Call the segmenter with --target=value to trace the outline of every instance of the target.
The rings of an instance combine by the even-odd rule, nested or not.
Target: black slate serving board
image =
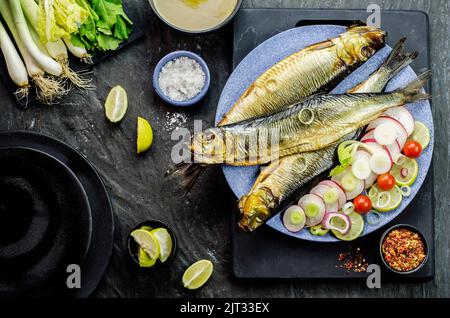
[[[99,52],[95,52],[92,57],[92,64],[83,63],[80,60],[69,53],[69,65],[74,71],[79,72],[89,71],[91,69],[97,64],[111,56],[144,36],[142,29],[138,25],[133,25],[133,31],[130,35],[128,40],[122,43],[116,51]],[[0,76],[3,82],[8,89],[8,90],[13,96],[17,89],[17,88],[14,82],[10,79],[2,53],[0,51]],[[33,84],[30,81],[31,85],[29,97],[17,100],[17,105],[20,107],[25,108],[36,101],[36,96]],[[131,21],[137,21],[136,17],[138,17],[139,12],[133,7],[123,7]],[[10,37],[13,42],[15,41],[10,33]],[[7,28],[6,23],[2,22],[6,29]],[[0,20],[3,21],[1,15],[0,16]]]
[[[426,281],[434,278],[434,230],[433,171],[432,167],[420,191],[410,205],[401,215],[388,225],[364,237],[352,242],[324,243],[303,241],[283,235],[266,226],[263,227],[251,235],[239,231],[236,226],[236,218],[232,219],[232,245],[233,273],[238,278],[268,278],[318,280],[365,279],[369,274],[348,272],[339,267],[338,255],[360,247],[368,264],[379,264],[382,271],[382,281]],[[316,10],[294,9],[241,9],[234,20],[233,67],[237,66],[242,59],[254,48],[267,39],[278,33],[297,26],[316,24],[334,24],[347,26],[358,20],[366,21],[370,13],[362,10]],[[423,232],[429,244],[429,260],[421,270],[411,275],[396,275],[384,268],[379,253],[379,241],[382,234],[386,229],[395,224],[412,224]],[[407,37],[406,51],[419,51],[419,56],[411,67],[418,73],[430,68],[429,51],[428,17],[424,12],[414,11],[383,11],[381,15],[381,27],[388,32],[387,43],[392,46],[402,37]],[[427,86],[428,91],[432,88]]]

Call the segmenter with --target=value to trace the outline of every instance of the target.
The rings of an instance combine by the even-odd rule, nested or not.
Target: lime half
[[[350,241],[354,240],[360,236],[364,229],[364,221],[363,217],[359,214],[355,212],[353,212],[348,216],[350,217],[351,225],[349,232],[345,235],[335,230],[332,230],[332,233],[339,239],[345,241]]]
[[[137,122],[137,153],[139,154],[144,152],[148,150],[150,147],[153,141],[153,131],[151,127],[151,126],[147,120],[141,117],[138,117]]]
[[[173,244],[172,239],[168,231],[164,228],[158,228],[150,232],[152,233],[159,243],[160,249],[160,253],[159,258],[162,263],[166,261],[169,257],[171,255],[172,249]]]
[[[414,131],[410,137],[409,136],[409,140],[411,140],[416,141],[420,143],[423,149],[424,149],[429,145],[430,139],[430,131],[428,127],[423,123],[415,120],[415,124]]]
[[[150,258],[148,254],[145,252],[143,248],[139,247],[138,254],[138,258],[140,267],[151,267],[155,265],[156,261],[156,259],[154,259]]]
[[[158,241],[155,237],[154,235],[147,231],[145,230],[140,229],[133,231],[130,235],[136,242],[145,252],[151,259],[155,259],[155,260],[159,257],[160,253],[160,249]]]
[[[394,165],[390,173],[395,178],[396,182],[399,186],[408,186],[412,185],[415,181],[417,177],[418,173],[418,164],[415,159],[406,157],[404,162],[400,165]]]
[[[369,191],[368,195],[372,202],[372,205],[374,209],[380,212],[388,212],[396,209],[401,204],[403,197],[400,189],[397,185],[389,191],[384,191],[380,189],[377,185],[373,185]]]
[[[213,265],[211,261],[207,260],[200,260],[190,266],[184,273],[182,279],[183,286],[188,289],[197,289],[204,285],[209,279],[212,273],[213,269]]]
[[[117,123],[117,122],[121,121],[126,113],[128,105],[127,93],[126,93],[125,89],[120,86],[115,86],[110,92],[107,97],[105,104],[105,114],[109,121],[113,123]]]

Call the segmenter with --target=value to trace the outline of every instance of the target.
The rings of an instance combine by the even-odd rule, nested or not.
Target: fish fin
[[[405,103],[410,103],[421,100],[427,100],[431,98],[431,95],[423,92],[423,85],[431,78],[432,72],[429,70],[420,75],[414,80],[408,84],[405,88],[399,89],[395,91],[403,94]]]
[[[387,59],[381,67],[381,68],[388,69],[391,73],[390,77],[392,78],[397,74],[403,69],[414,61],[418,57],[418,52],[404,53],[404,49],[406,40],[406,38],[401,38],[397,43],[393,49],[391,53]]]
[[[347,31],[352,29],[356,27],[367,26],[367,23],[361,20],[355,20],[357,21],[353,21],[351,25],[349,25],[346,29]]]
[[[182,183],[184,190],[184,195],[188,194],[200,176],[207,166],[203,164],[195,163],[177,163],[174,167],[170,169],[165,173],[165,177],[173,175],[179,173],[181,173],[184,179]]]

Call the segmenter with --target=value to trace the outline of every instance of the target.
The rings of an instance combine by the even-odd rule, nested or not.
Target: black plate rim
[[[83,262],[90,248],[92,237],[93,226],[92,225],[92,213],[91,208],[89,202],[88,196],[80,180],[69,167],[60,160],[54,156],[50,154],[44,152],[38,149],[34,149],[30,147],[24,146],[0,146],[0,150],[17,149],[31,151],[39,154],[51,159],[64,168],[65,172],[69,174],[71,178],[73,178],[83,195],[82,202],[86,205],[89,218],[89,228],[88,243],[82,256],[82,260]]]
[[[94,165],[82,153],[65,142],[43,133],[35,131],[21,130],[5,130],[0,132],[0,137],[11,135],[24,136],[24,138],[30,137],[40,139],[40,138],[49,140],[55,144],[60,146],[75,154],[78,159],[87,165],[101,186],[100,190],[104,195],[106,200],[104,202],[107,209],[103,209],[103,211],[111,221],[111,227],[108,236],[109,240],[107,253],[103,249],[103,257],[106,261],[102,264],[100,272],[102,273],[96,277],[96,281],[92,284],[90,284],[86,287],[75,291],[70,294],[73,298],[86,298],[90,296],[98,286],[106,271],[112,254],[114,242],[115,225],[114,212],[111,198],[104,182]],[[47,144],[46,146],[55,150],[55,152],[61,152]],[[87,253],[89,254],[92,247],[92,243]],[[93,218],[93,210],[91,207],[91,215]],[[85,261],[86,263],[86,258],[90,255],[86,255]],[[76,173],[72,171],[77,177]],[[94,227],[92,231],[94,233]]]

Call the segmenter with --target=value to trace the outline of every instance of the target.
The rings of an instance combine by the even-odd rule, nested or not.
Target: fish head
[[[369,26],[357,26],[351,28],[345,33],[341,35],[341,44],[338,48],[338,54],[342,60],[349,64],[359,61],[359,62],[368,60],[371,57],[384,46],[385,42],[386,32],[377,27]]]
[[[225,158],[226,150],[226,146],[224,136],[220,128],[210,128],[194,135],[191,141],[190,148],[191,152],[195,157],[200,158],[202,162],[211,164],[223,162],[223,158]]]
[[[269,218],[271,216],[274,205],[274,197],[270,189],[266,188],[261,188],[251,192],[249,195],[243,197],[239,202],[240,216],[239,227],[247,232],[252,232],[261,225],[265,223]]]

